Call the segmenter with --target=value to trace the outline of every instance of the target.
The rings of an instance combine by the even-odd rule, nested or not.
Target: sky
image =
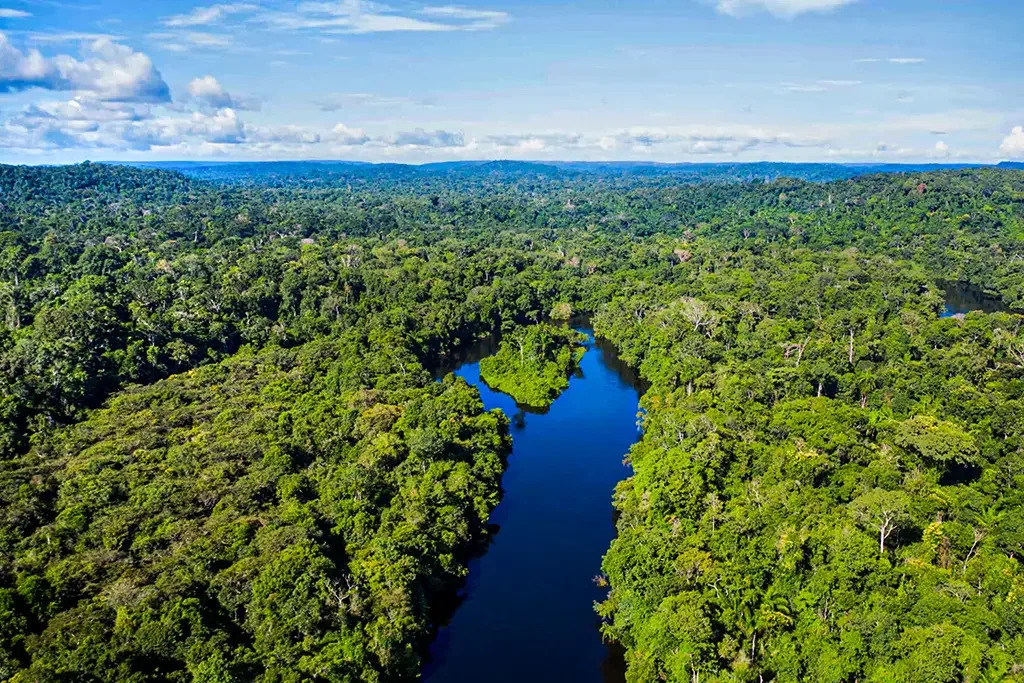
[[[372,2],[368,0],[197,2],[186,0],[0,0],[0,163],[68,163],[89,160],[237,160],[330,159],[412,162],[464,159],[713,161],[976,162],[1024,159],[1024,2],[1013,0],[474,0],[453,5],[446,0]]]

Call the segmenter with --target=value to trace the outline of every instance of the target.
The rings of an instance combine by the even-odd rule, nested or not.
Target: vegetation
[[[1019,602],[1024,584],[1024,500],[1024,367],[1018,354],[1024,340],[1020,315],[970,313],[963,319],[936,319],[924,273],[910,265],[848,251],[840,254],[775,253],[688,283],[675,283],[615,300],[596,317],[595,329],[618,344],[622,356],[654,384],[644,397],[644,438],[629,453],[635,474],[617,488],[618,536],[603,563],[612,588],[599,611],[609,619],[605,633],[628,646],[629,680],[928,681],[1024,680],[1024,633]]]
[[[585,350],[582,345],[587,339],[586,335],[566,327],[559,327],[549,324],[538,324],[516,330],[501,341],[498,353],[480,361],[481,378],[492,388],[510,395],[521,405],[536,408],[547,408],[568,386],[568,378],[576,370]]]
[[[504,333],[505,343],[486,374],[544,394],[570,371],[575,340],[539,321],[583,312],[652,386],[643,400],[644,437],[628,454],[635,473],[617,488],[618,536],[606,558],[605,634],[626,646],[629,681],[1024,681],[1024,217],[1024,172],[977,169],[862,176],[820,184],[798,180],[687,184],[667,173],[505,167],[422,173],[378,168],[362,183],[352,173],[213,184],[168,171],[87,165],[0,171],[0,680],[390,681],[413,678],[443,600],[464,573],[467,550],[485,535],[509,442],[504,417],[483,411],[476,391],[457,379],[431,380],[448,356],[481,335]],[[1000,297],[1007,311],[942,318],[942,281],[968,282]]]
[[[484,412],[475,391],[454,377],[437,384],[409,357],[405,374],[394,371],[387,360],[368,353],[369,340],[348,339],[255,353],[244,350],[227,361],[122,393],[110,405],[4,468],[7,509],[0,545],[16,566],[5,566],[1,619],[9,628],[0,662],[5,678],[17,672],[21,657],[32,656],[16,680],[146,680],[157,678],[205,680],[373,680],[416,672],[417,658],[411,646],[427,634],[430,605],[463,574],[458,553],[480,533],[497,498],[503,457],[509,446],[505,416]]]

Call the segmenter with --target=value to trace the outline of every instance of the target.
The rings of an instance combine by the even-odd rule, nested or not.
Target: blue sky
[[[416,162],[478,158],[694,161],[992,161],[1024,158],[1024,4],[1018,0],[547,0],[475,0],[465,3],[348,0],[201,2],[178,0],[0,0],[0,162],[49,163],[124,159],[344,159]]]

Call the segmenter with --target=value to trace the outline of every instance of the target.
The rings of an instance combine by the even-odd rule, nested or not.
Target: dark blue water
[[[954,282],[943,283],[945,295],[944,308],[939,317],[946,318],[966,314],[972,311],[978,310],[988,313],[1002,312],[1008,310],[1006,306],[1000,298],[992,296],[984,292],[980,287],[964,282]]]
[[[614,535],[612,497],[615,484],[630,474],[622,459],[640,435],[636,424],[639,392],[636,381],[608,347],[591,343],[581,361],[581,372],[570,380],[570,386],[543,415],[520,411],[509,396],[490,390],[480,379],[478,362],[465,363],[456,373],[478,387],[486,408],[501,408],[512,420],[513,449],[503,481],[504,498],[491,517],[499,529],[483,555],[470,563],[468,580],[450,623],[441,628],[431,648],[423,679],[431,683],[535,683],[551,681],[580,683],[623,680],[621,658],[602,642],[593,603],[607,594],[592,581],[600,572],[600,562]]]

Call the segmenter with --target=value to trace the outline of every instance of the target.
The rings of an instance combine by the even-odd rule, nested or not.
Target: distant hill
[[[784,177],[817,182],[841,180],[876,173],[901,173],[978,168],[980,164],[861,164],[760,162],[738,163],[661,163],[637,161],[609,162],[551,162],[502,160],[437,162],[418,165],[408,164],[316,160],[312,161],[226,162],[169,161],[165,162],[127,162],[120,165],[175,170],[193,178],[234,184],[330,186],[345,183],[462,180],[468,182],[554,180],[568,180],[583,175],[617,181],[708,182],[746,182],[769,181]],[[1004,161],[999,167],[1024,169],[1024,164]]]

